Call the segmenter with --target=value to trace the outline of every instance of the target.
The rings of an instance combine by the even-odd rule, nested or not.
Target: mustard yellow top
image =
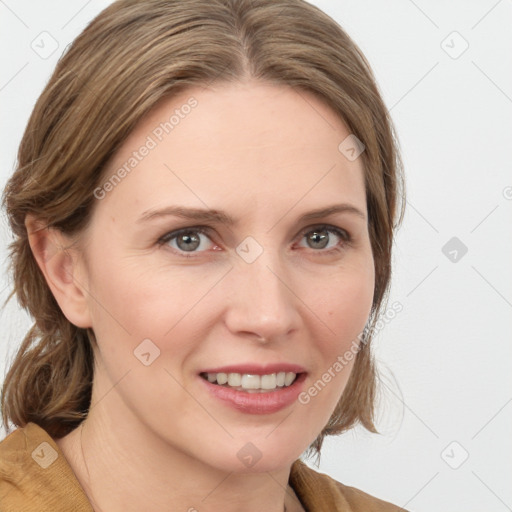
[[[25,427],[19,428],[7,436],[0,444],[0,512],[93,512],[92,506],[67,461],[57,445],[45,430],[34,423],[28,423]],[[307,512],[396,512],[405,510],[378,499],[354,488],[343,485],[325,474],[314,471],[299,459],[292,464],[289,482],[291,486]]]

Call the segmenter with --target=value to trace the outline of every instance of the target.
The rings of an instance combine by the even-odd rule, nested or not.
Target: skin
[[[288,362],[302,365],[308,373],[303,389],[308,390],[351,344],[363,329],[370,312],[374,287],[374,265],[369,238],[362,158],[349,162],[337,147],[351,133],[335,113],[314,96],[290,88],[251,81],[194,88],[159,103],[138,125],[108,166],[107,179],[145,142],[155,128],[192,96],[199,103],[116,187],[96,202],[91,222],[80,238],[81,248],[60,249],[71,242],[54,230],[37,230],[35,219],[27,218],[32,249],[64,314],[74,325],[93,328],[97,341],[92,406],[83,427],[56,441],[97,511],[177,511],[274,512],[303,510],[288,483],[291,465],[322,430],[334,410],[352,370],[353,361],[305,405],[297,401],[277,413],[257,415],[239,412],[208,394],[197,374],[203,368],[246,362],[265,363]],[[177,205],[223,210],[238,221],[233,225],[166,217],[137,222],[145,210]],[[168,232],[200,225],[211,226],[193,253],[186,252],[176,239],[160,246],[156,241]],[[363,217],[345,211],[303,223],[298,220],[302,214],[337,203],[347,203],[362,211]],[[331,231],[320,231],[330,239],[326,248],[314,244],[312,229],[323,223],[347,231],[352,239],[349,243]],[[147,367],[134,356],[134,351],[147,337],[159,348],[161,354]],[[254,263],[246,263],[235,249],[249,235],[264,249]],[[236,454],[249,441],[263,454],[255,465],[247,469]]]

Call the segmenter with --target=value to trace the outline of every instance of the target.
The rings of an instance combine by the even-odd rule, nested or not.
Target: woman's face
[[[345,387],[354,362],[340,357],[353,348],[370,312],[374,287],[374,267],[368,230],[362,158],[347,158],[338,147],[350,133],[337,116],[314,96],[285,87],[251,82],[190,89],[158,105],[136,128],[110,163],[85,237],[85,263],[75,275],[86,291],[86,310],[98,342],[95,391],[101,410],[116,424],[139,427],[168,449],[226,471],[267,471],[291,464],[315,439],[329,419]],[[239,390],[239,386],[274,388],[263,392]],[[209,382],[205,373],[223,382],[223,373],[228,374],[228,383]],[[337,206],[337,211],[311,214]],[[298,372],[296,383],[286,387]]]

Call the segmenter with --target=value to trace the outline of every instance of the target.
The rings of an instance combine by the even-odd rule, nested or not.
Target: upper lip
[[[240,364],[236,364],[220,367],[204,369],[199,373],[233,373],[246,374],[261,375],[284,372],[304,373],[305,369],[300,365],[288,363],[275,363],[263,365],[259,365],[252,363],[242,363]]]

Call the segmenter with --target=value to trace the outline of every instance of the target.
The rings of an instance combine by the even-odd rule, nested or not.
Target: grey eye
[[[338,246],[343,245],[343,242],[349,242],[350,238],[349,234],[343,230],[329,226],[319,226],[303,232],[302,238],[306,240],[309,248],[318,249],[334,249]],[[321,252],[330,252],[328,250]]]
[[[199,228],[185,228],[167,234],[160,239],[158,243],[167,244],[178,251],[191,253],[192,252],[201,252],[208,248],[208,240],[211,244],[211,241],[205,229]]]
[[[324,230],[318,230],[312,231],[308,237],[308,241],[312,243],[312,248],[322,249],[326,247],[329,241],[329,235],[327,234],[327,230],[323,229]]]
[[[176,237],[176,244],[180,250],[189,251],[193,251],[198,248],[201,242],[200,237],[192,231],[190,232],[181,234]]]

